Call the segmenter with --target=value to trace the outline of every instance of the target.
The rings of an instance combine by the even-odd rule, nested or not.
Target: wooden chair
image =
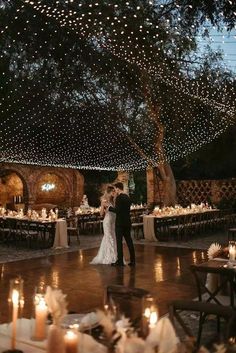
[[[189,234],[194,231],[193,214],[185,214],[187,215],[182,215],[177,217],[177,224],[175,225],[171,225],[169,228],[170,233],[173,235],[174,239],[180,240],[184,240],[188,239]]]
[[[71,217],[66,220],[67,222],[67,227],[68,241],[68,245],[70,245],[71,239],[71,237],[75,236],[77,240],[78,244],[80,244],[79,233],[79,231],[78,218],[74,216],[75,217]]]
[[[143,289],[137,288],[133,288],[120,285],[108,285],[106,293],[106,302],[111,308],[115,307],[120,314],[124,314],[128,318],[130,318],[132,325],[138,329],[140,329],[142,325],[143,311],[143,306],[145,299],[149,294],[149,292]]]
[[[160,241],[169,241],[170,233],[170,228],[173,223],[175,221],[174,217],[167,217],[157,218],[158,217],[154,218],[154,226],[156,238]]]
[[[232,228],[228,229],[228,240],[235,240],[236,236],[236,227],[234,228]]]
[[[186,314],[184,319],[183,312],[193,312],[198,314],[199,318],[197,332],[196,345],[198,349],[201,343],[202,335],[205,319],[208,315],[213,315],[217,317],[217,335],[219,339],[220,329],[219,320],[223,318],[225,322],[223,333],[223,338],[225,342],[234,334],[234,328],[236,320],[236,311],[230,307],[226,307],[216,304],[209,303],[196,301],[186,300],[176,300],[171,303],[169,307],[169,311],[170,319],[177,330],[176,321],[183,330],[184,334],[190,337],[195,337],[195,334],[194,334],[186,321]]]
[[[87,231],[90,234],[96,234],[100,232],[101,230],[101,222],[100,215],[98,214],[90,214],[87,219],[84,225],[85,234]]]
[[[137,214],[135,214],[135,215],[131,217],[131,230],[133,230],[133,235],[135,239],[139,240],[144,238],[143,227],[143,215]]]

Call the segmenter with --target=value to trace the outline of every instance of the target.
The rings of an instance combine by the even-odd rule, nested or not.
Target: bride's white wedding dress
[[[110,264],[116,262],[117,258],[116,242],[115,231],[115,220],[116,216],[115,213],[108,211],[107,210],[103,221],[103,231],[104,233],[97,256],[89,263],[94,264]]]

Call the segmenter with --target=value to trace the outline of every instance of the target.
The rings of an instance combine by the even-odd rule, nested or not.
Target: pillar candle
[[[35,328],[34,339],[37,340],[44,340],[46,337],[46,328],[47,310],[47,306],[44,299],[42,297],[36,305],[35,303]]]
[[[230,246],[229,249],[229,259],[230,261],[234,261],[235,260],[236,252],[235,246]]]
[[[65,353],[78,353],[78,337],[77,333],[71,330],[68,330],[64,336],[65,348]]]
[[[13,312],[12,327],[12,331],[11,348],[13,350],[15,350],[16,334],[17,321],[18,313],[18,307],[19,297],[19,293],[18,291],[14,289],[12,293]]]

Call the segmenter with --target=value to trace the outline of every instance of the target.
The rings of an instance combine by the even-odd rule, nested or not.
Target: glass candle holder
[[[148,335],[149,331],[150,328],[155,326],[157,322],[158,318],[158,310],[157,306],[153,297],[149,295],[148,295],[144,298],[143,303],[143,309],[142,328],[142,336],[145,337]]]
[[[76,330],[72,329],[68,330],[67,330],[64,336],[65,352],[66,353],[78,353],[78,344],[79,342],[78,337],[78,333]]]

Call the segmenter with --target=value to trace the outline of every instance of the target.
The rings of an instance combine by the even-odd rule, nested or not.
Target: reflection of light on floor
[[[1,279],[3,279],[5,270],[5,266],[4,263],[1,267]]]
[[[197,259],[196,254],[197,256],[196,251],[193,251],[192,255],[193,259],[193,263],[196,264],[197,263]]]
[[[180,263],[180,259],[178,256],[176,259],[177,263],[176,270],[176,276],[180,276],[180,269],[181,271]]]
[[[37,291],[38,289],[39,293],[43,293],[46,289],[46,284],[45,275],[41,275],[39,279],[39,283],[36,289]]]
[[[83,254],[82,250],[79,250],[79,263],[82,264],[83,264],[83,259],[84,261]]]
[[[201,256],[202,260],[205,260],[206,258],[205,253],[203,252],[201,252]]]
[[[156,260],[154,264],[154,266],[155,278],[156,282],[163,281],[163,271],[162,258],[161,258],[157,260]]]
[[[52,286],[56,288],[60,287],[59,286],[59,275],[58,271],[53,271],[52,274]]]

